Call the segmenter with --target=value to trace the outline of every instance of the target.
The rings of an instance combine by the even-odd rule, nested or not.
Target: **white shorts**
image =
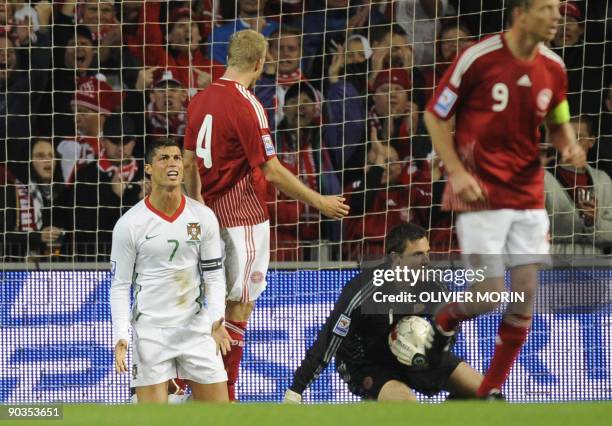
[[[510,268],[522,265],[550,263],[548,234],[549,230],[549,220],[546,210],[542,209],[521,210],[502,209],[470,212],[461,212],[456,221],[456,228],[464,263],[467,268],[479,268],[486,266],[485,277],[503,277],[506,266]]]
[[[270,249],[270,231],[269,220],[255,225],[225,228],[221,229],[221,237],[224,250],[224,265],[227,287],[227,300],[244,302],[256,300],[266,288],[266,275],[269,263]]]
[[[132,382],[131,386],[136,387],[163,383],[173,378],[187,379],[202,384],[210,384],[228,381],[220,351],[216,354],[216,344],[210,333],[210,325],[207,319],[198,316],[188,326],[176,327],[156,327],[137,323],[133,324],[132,343],[133,350],[132,363]]]

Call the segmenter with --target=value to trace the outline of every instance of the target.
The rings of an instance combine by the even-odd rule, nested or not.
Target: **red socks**
[[[239,366],[242,358],[244,347],[244,336],[248,322],[245,322],[226,320],[225,325],[226,329],[232,340],[231,346],[231,350],[227,355],[223,356],[224,365],[227,372],[228,378],[227,382],[229,399],[231,401],[235,401],[235,385],[238,379],[239,371]]]
[[[521,348],[527,337],[532,317],[513,314],[504,317],[501,321],[496,339],[496,345],[493,358],[484,379],[477,392],[478,397],[484,397],[493,389],[501,390],[502,386],[506,380],[513,364],[519,353]]]
[[[443,331],[448,332],[455,330],[460,322],[472,317],[466,314],[464,306],[460,303],[456,302],[452,302],[445,305],[436,313],[435,318],[435,322]]]

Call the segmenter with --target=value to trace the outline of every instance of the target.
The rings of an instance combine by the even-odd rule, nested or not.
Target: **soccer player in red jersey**
[[[310,189],[280,163],[276,156],[264,109],[250,89],[262,72],[266,56],[267,42],[262,35],[252,30],[242,30],[234,35],[229,45],[227,69],[223,77],[217,80],[191,100],[187,113],[187,125],[184,142],[185,154],[185,184],[188,196],[204,201],[217,215],[221,228],[221,235],[224,245],[227,288],[226,327],[233,341],[231,351],[224,359],[228,375],[228,388],[231,401],[235,399],[235,386],[244,347],[244,333],[255,301],[266,287],[265,276],[268,268],[270,231],[266,203],[266,181],[270,182],[287,195],[314,207],[328,217],[339,219],[348,214],[349,207],[342,196],[324,196]]]
[[[566,97],[567,77],[563,61],[544,44],[554,38],[560,18],[558,0],[507,0],[508,12],[512,20],[508,31],[488,37],[463,52],[447,71],[428,106],[425,119],[435,149],[445,165],[449,181],[443,199],[444,207],[458,212],[457,232],[466,268],[484,268],[487,278],[470,289],[475,295],[473,303],[453,303],[443,306],[434,317],[435,333],[429,362],[438,363],[437,349],[446,347],[460,322],[495,309],[496,303],[477,303],[478,294],[504,290],[504,276],[506,265],[511,271],[513,292],[523,292],[525,303],[509,303],[499,326],[493,359],[478,392],[480,397],[492,399],[502,398],[500,390],[525,340],[530,327],[538,276],[538,264],[548,261],[548,219],[544,206],[544,180],[539,158],[540,124],[546,123],[548,139],[561,153],[564,162],[583,167],[586,153],[578,145],[569,122],[570,116]],[[450,119],[455,116],[454,138]]]

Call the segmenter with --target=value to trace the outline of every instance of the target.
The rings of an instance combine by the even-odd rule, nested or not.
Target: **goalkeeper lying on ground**
[[[446,353],[441,364],[435,368],[424,366],[409,366],[399,362],[391,351],[388,341],[390,331],[405,314],[396,314],[402,309],[392,309],[399,305],[372,306],[373,292],[383,289],[373,284],[374,269],[393,269],[397,267],[420,268],[429,264],[429,245],[425,230],[418,226],[407,223],[390,230],[385,243],[387,258],[386,263],[362,272],[348,283],[343,289],[334,308],[300,366],[294,374],[293,383],[285,394],[284,402],[301,402],[301,394],[323,371],[334,356],[336,357],[336,369],[351,391],[362,398],[381,401],[416,401],[414,390],[430,396],[446,389],[453,398],[474,398],[483,376],[450,352]],[[395,347],[395,352],[401,354],[401,348]]]

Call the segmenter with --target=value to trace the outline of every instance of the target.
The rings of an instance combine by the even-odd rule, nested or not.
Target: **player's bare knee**
[[[159,384],[143,386],[136,386],[135,388],[137,399],[139,404],[146,403],[159,403],[163,404],[168,402],[167,382],[159,383]]]
[[[200,402],[207,402],[224,403],[229,402],[227,387],[227,382],[221,382],[209,384],[203,384],[188,380],[188,382],[192,391],[193,399]]]
[[[382,387],[377,397],[377,401],[381,402],[388,401],[398,401],[413,402],[417,401],[416,396],[412,390],[404,383],[396,380],[388,380]]]

